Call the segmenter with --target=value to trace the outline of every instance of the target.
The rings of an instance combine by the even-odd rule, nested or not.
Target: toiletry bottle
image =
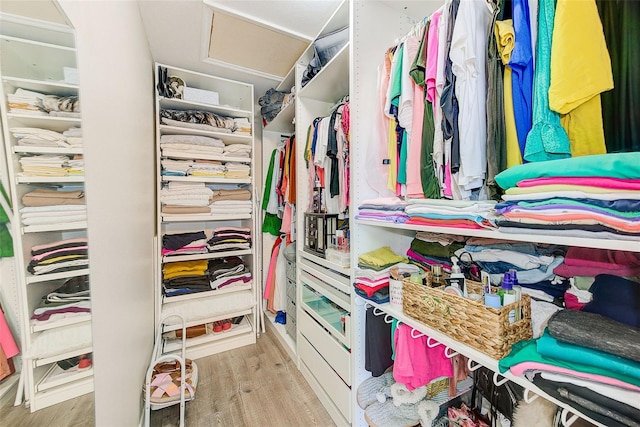
[[[512,276],[509,272],[504,275],[501,287],[503,294],[502,298],[503,304],[501,305],[506,306],[515,302],[516,300],[516,296],[513,286]],[[509,310],[509,322],[514,324],[515,320],[515,310]]]
[[[445,283],[443,277],[443,269],[441,264],[436,264],[431,266],[432,280],[432,287],[439,287],[444,286]]]
[[[513,289],[515,294],[515,301],[519,301],[521,300],[522,290],[521,286],[518,285],[517,271],[513,269],[510,269],[509,272],[510,272],[513,285]],[[522,317],[521,310],[516,310],[515,317],[515,321],[521,320]]]
[[[451,257],[452,265],[450,277],[452,286],[456,286],[463,294],[467,298],[467,292],[464,273],[462,273],[460,268],[458,264],[458,257]]]

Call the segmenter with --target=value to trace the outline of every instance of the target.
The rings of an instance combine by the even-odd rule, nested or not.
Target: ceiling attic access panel
[[[311,41],[269,27],[259,23],[213,9],[208,54],[209,59],[275,77],[280,80],[289,72],[295,62],[309,45]]]

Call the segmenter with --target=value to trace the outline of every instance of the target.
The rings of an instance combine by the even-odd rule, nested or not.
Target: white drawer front
[[[312,318],[303,310],[303,314],[297,323],[300,331],[306,338],[318,351],[327,362],[338,374],[347,385],[351,385],[351,373],[350,352],[340,343],[333,338]]]
[[[325,392],[348,421],[351,422],[350,394],[351,390],[340,378],[307,340],[303,338],[300,342],[298,347],[300,359],[308,368]]]

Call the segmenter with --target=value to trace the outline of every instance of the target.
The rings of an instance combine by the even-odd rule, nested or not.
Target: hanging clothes
[[[7,360],[19,354],[19,349],[14,339],[4,314],[0,306],[0,344]]]
[[[513,103],[512,70],[509,65],[511,54],[515,44],[515,32],[512,24],[512,20],[505,20],[503,21],[497,21],[495,27],[496,36],[502,61],[504,68],[503,100],[505,119],[506,162],[506,168],[522,164],[522,158],[518,141]]]
[[[532,126],[532,95],[534,70],[533,65],[533,53],[531,41],[531,24],[529,13],[528,0],[513,0],[512,8],[515,43],[511,56],[509,64],[512,70],[512,85],[513,107],[517,133],[521,156],[524,156],[526,138]]]
[[[263,299],[266,299],[268,302],[267,309],[275,314],[273,307],[272,298],[274,294],[275,290],[276,282],[276,265],[277,259],[282,241],[281,235],[278,235],[276,239],[272,248],[271,256],[268,271],[267,277],[265,281],[264,289],[263,294]]]
[[[501,11],[501,0],[497,0],[491,3],[493,9],[487,44],[486,56],[487,68],[487,94],[486,109],[487,131],[486,151],[487,155],[487,171],[486,182],[494,196],[496,191],[495,175],[506,168],[506,147],[505,140],[506,136],[505,121],[503,79],[502,63],[501,59],[498,36],[494,30],[498,16]]]
[[[533,127],[527,136],[524,154],[525,160],[530,162],[551,160],[571,157],[571,151],[568,137],[564,129],[561,125],[559,115],[549,108],[550,65],[555,8],[555,0],[540,0],[539,5],[538,29],[537,62],[534,73],[533,120]]]
[[[621,152],[640,151],[640,107],[638,103],[640,99],[640,80],[637,76],[637,70],[640,70],[640,49],[636,46],[640,36],[640,2],[623,0],[596,0],[602,22],[607,48],[610,53],[613,78],[615,85],[615,89],[601,93],[605,139],[607,152]]]
[[[572,156],[579,156],[606,153],[603,124],[600,93],[610,90],[614,87],[610,60],[598,11],[594,0],[575,1],[571,0],[557,0],[551,51],[551,83],[549,89],[549,104],[551,109],[563,115],[562,124],[569,136]],[[516,32],[516,45],[518,35]]]
[[[452,70],[455,75],[455,93],[458,100],[459,112],[459,154],[458,185],[465,199],[469,197],[469,191],[483,187],[486,170],[486,143],[487,139],[486,104],[486,65],[487,35],[491,26],[492,13],[485,2],[471,1],[461,1],[459,7],[451,42],[450,58],[452,63]]]
[[[277,212],[273,212],[272,195],[272,190],[274,183],[274,169],[277,150],[273,150],[270,161],[265,183],[265,187],[262,206],[262,209],[266,211],[263,222],[262,231],[271,234],[275,236],[279,235],[279,231],[282,225],[281,220],[277,215]]]

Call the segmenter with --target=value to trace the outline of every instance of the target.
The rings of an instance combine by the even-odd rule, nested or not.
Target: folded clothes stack
[[[191,176],[202,177],[225,177],[226,167],[220,161],[210,160],[200,160],[198,159],[193,162],[188,170],[187,174]]]
[[[162,256],[187,255],[207,253],[206,240],[206,235],[204,231],[200,231],[194,232],[168,234],[162,236]]]
[[[213,235],[206,243],[207,247],[210,252],[228,251],[237,250],[245,250],[251,248],[251,232],[249,228],[228,226],[226,227],[219,227],[213,230]]]
[[[224,147],[223,155],[229,157],[250,157],[252,149],[250,145],[246,144],[229,144]]]
[[[22,156],[19,161],[22,170],[17,174],[22,177],[64,177],[69,175],[70,164],[71,158],[63,155],[42,155]]]
[[[17,113],[31,115],[47,115],[61,117],[80,118],[80,104],[77,96],[60,97],[55,95],[49,95],[33,91],[18,88],[14,94],[7,94],[8,106],[11,113]]]
[[[41,245],[33,246],[31,249],[32,256],[27,268],[30,273],[36,275],[75,270],[87,268],[89,264],[88,253],[88,244],[86,238],[72,238]]]
[[[16,127],[9,130],[16,139],[16,146],[31,147],[69,148],[72,148],[71,144],[67,142],[67,137],[63,134],[52,130],[28,127]]]
[[[502,202],[496,206],[498,216],[497,223],[501,231],[510,233],[547,234],[551,231],[556,235],[575,237],[607,238],[637,240],[640,230],[640,154],[636,152],[573,157],[566,159],[537,162],[512,167],[497,175],[495,180],[505,191]]]
[[[161,176],[186,176],[193,163],[193,160],[178,160],[170,159],[164,158],[166,159],[161,159]]]
[[[251,200],[219,200],[211,203],[210,208],[211,214],[216,215],[232,215],[230,214],[244,215],[251,214],[253,205]]]
[[[160,146],[162,157],[170,157],[174,156],[182,158],[188,155],[196,158],[200,155],[222,155],[225,149],[225,145],[223,141],[216,138],[194,135],[162,135],[160,138]]]
[[[32,323],[36,325],[81,315],[91,312],[89,280],[89,276],[81,276],[71,278],[66,280],[63,285],[43,296],[40,303],[31,317]]]
[[[170,296],[193,293],[202,292],[211,290],[210,282],[208,274],[208,264],[207,260],[196,260],[192,261],[182,261],[167,263],[163,265],[163,291],[166,296]]]
[[[409,217],[407,224],[448,227],[475,229],[495,228],[495,215],[494,211],[495,201],[475,201],[453,200],[429,199],[410,199],[405,209],[406,213]]]
[[[160,114],[160,119],[162,124],[170,126],[204,130],[213,132],[232,133],[237,127],[233,118],[219,115],[212,112],[193,110],[181,110],[161,109]]]
[[[573,310],[560,310],[549,319],[548,327],[540,338],[515,344],[509,355],[499,362],[501,372],[508,370],[517,375],[524,375],[544,391],[555,398],[570,405],[591,418],[607,426],[640,426],[640,412],[640,329],[627,323],[617,321],[603,315]]]
[[[225,177],[231,179],[240,179],[249,178],[251,170],[250,166],[244,163],[230,162],[225,163]]]
[[[389,247],[382,247],[373,251],[360,255],[358,259],[358,267],[356,270],[356,277],[354,285],[354,290],[360,297],[374,301],[378,303],[384,303],[389,301],[389,282],[390,274],[389,270],[393,267],[400,265],[406,265],[407,259],[394,253]]]
[[[252,131],[252,128],[251,123],[248,118],[234,118],[235,128],[235,133],[247,135],[251,135]]]
[[[398,198],[378,198],[363,201],[359,207],[356,215],[356,219],[362,219],[386,222],[403,223],[407,221],[408,217],[404,210],[407,205],[406,202]]]
[[[228,286],[248,284],[252,279],[252,273],[242,259],[238,257],[232,256],[233,257],[228,257],[210,260],[208,269],[211,289],[221,289]]]
[[[179,182],[171,181],[161,189],[160,198],[162,205],[162,214],[210,214],[209,204],[213,191],[202,182]]]
[[[23,195],[22,200],[24,207],[20,209],[20,213],[21,223],[26,226],[33,225],[45,225],[68,224],[76,222],[82,222],[87,220],[84,191],[80,190],[71,190],[38,188]]]

